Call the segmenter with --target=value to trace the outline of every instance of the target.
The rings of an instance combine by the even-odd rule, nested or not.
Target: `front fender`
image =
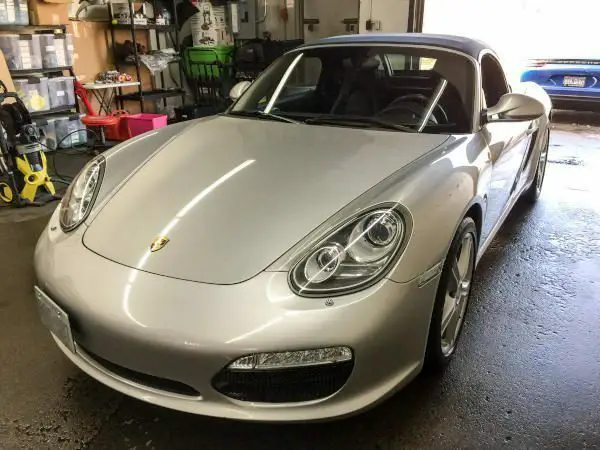
[[[456,230],[469,208],[476,204],[483,208],[484,204],[483,194],[486,189],[485,167],[489,164],[487,145],[480,135],[454,137],[452,143],[433,160],[418,168],[400,184],[396,195],[411,212],[413,221],[413,231],[404,253],[389,276],[393,281],[402,282],[412,280],[444,259]]]

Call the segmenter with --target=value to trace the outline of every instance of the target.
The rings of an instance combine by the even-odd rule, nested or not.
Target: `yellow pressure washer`
[[[47,171],[47,160],[40,141],[39,129],[32,123],[30,114],[24,104],[16,93],[8,92],[5,85],[0,80],[0,199],[10,205],[19,206],[34,205],[39,206],[60,198],[56,193],[55,188]],[[14,99],[13,103],[4,103],[8,99]]]

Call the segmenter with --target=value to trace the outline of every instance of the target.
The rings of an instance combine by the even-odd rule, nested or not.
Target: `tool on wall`
[[[47,171],[47,160],[40,139],[39,129],[32,123],[30,115],[22,101],[16,93],[8,92],[5,85],[0,80],[0,199],[6,203],[16,206],[40,205],[59,199]],[[6,103],[7,99],[12,99],[13,103]]]

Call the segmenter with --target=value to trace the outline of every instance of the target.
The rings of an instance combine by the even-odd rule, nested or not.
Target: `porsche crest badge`
[[[165,236],[160,236],[153,241],[150,247],[151,252],[156,252],[160,250],[166,246],[170,239]]]

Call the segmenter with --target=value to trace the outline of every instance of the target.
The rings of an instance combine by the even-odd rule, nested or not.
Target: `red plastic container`
[[[112,140],[117,140],[114,136],[118,134],[119,124],[119,118],[111,116],[93,116],[87,115],[82,118],[82,122],[89,128],[104,128],[105,137]]]
[[[128,114],[125,110],[118,110],[107,116],[86,115],[82,120],[87,127],[94,128],[104,128],[105,139],[117,141],[123,141],[128,139],[131,137],[126,118]]]
[[[131,137],[135,137],[136,136],[152,130],[162,128],[167,126],[168,116],[163,114],[139,113],[123,117],[126,121]]]

